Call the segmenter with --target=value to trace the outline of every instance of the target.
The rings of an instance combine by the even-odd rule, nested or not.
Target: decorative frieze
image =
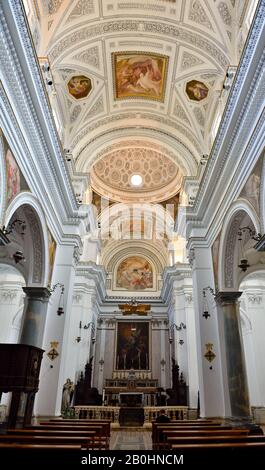
[[[3,304],[12,304],[14,300],[17,296],[18,291],[14,289],[2,289],[4,290],[0,290],[0,303]]]
[[[257,305],[261,304],[263,298],[262,294],[261,294],[255,293],[257,294],[247,295],[247,298],[249,303]]]

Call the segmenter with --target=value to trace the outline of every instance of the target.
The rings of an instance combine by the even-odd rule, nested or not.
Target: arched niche
[[[231,207],[225,219],[221,233],[220,246],[220,260],[218,268],[218,284],[219,290],[238,290],[240,283],[244,276],[244,274],[238,266],[241,258],[247,258],[250,265],[248,269],[248,273],[258,269],[262,269],[262,259],[263,255],[254,249],[255,241],[250,236],[248,231],[243,232],[243,238],[241,246],[238,240],[238,234],[239,228],[248,227],[258,233],[260,230],[260,221],[253,207],[247,201],[241,200],[237,200]]]
[[[20,271],[24,278],[27,286],[45,286],[47,283],[49,267],[48,256],[48,236],[46,223],[44,215],[37,201],[34,196],[28,193],[20,193],[11,203],[6,211],[5,224],[4,224],[7,229],[13,226],[12,230],[8,237],[10,241],[1,252],[0,261],[14,267]],[[18,250],[23,253],[24,259],[17,262],[14,255]],[[23,236],[21,233],[21,225],[17,221],[23,221],[25,224],[25,232]]]

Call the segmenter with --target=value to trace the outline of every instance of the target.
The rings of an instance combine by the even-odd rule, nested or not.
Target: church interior
[[[125,450],[186,450],[197,459],[201,449],[265,455],[265,245],[265,167],[264,152],[265,130],[265,0],[0,0],[0,452],[26,448],[66,449]]]

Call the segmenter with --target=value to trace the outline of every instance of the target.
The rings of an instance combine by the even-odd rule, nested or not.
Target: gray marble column
[[[227,379],[231,410],[231,418],[236,421],[242,422],[250,420],[250,410],[248,390],[247,381],[245,361],[242,338],[239,315],[239,309],[237,299],[241,296],[241,292],[234,291],[236,292],[219,292],[216,297],[219,309],[222,316],[223,328],[226,359]]]
[[[23,326],[20,341],[21,344],[25,344],[32,345],[38,347],[42,347],[43,338],[47,311],[49,298],[51,294],[49,289],[41,287],[27,287],[22,289],[26,294],[24,315],[23,318]]]

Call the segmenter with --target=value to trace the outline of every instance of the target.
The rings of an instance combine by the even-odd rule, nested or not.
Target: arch
[[[239,227],[252,224],[257,233],[260,231],[260,222],[257,214],[253,207],[248,201],[239,199],[234,203],[231,206],[224,221],[220,241],[220,262],[218,268],[218,285],[220,290],[225,290],[229,289],[238,290],[242,277],[237,266],[238,256],[237,244],[238,232]],[[247,222],[243,222],[245,218]]]
[[[5,210],[6,204],[6,164],[5,160],[4,143],[3,136],[0,128],[0,186],[1,190],[0,197],[0,226],[4,225],[3,224]]]
[[[140,253],[134,251],[134,249],[131,253],[129,249],[126,253],[120,253],[120,257],[118,258],[114,267],[113,274],[113,283],[112,288],[116,290],[137,291],[154,291],[158,290],[158,278],[157,280],[158,274],[156,268],[153,262],[152,258],[148,252]],[[146,288],[137,289],[137,287],[131,289],[126,287],[118,286],[118,275],[119,269],[123,263],[130,259],[138,264],[141,259],[147,264],[148,268],[152,268],[151,269],[152,275],[152,281],[151,286],[148,286],[148,282],[146,282],[147,286]],[[149,269],[149,274],[151,270]]]
[[[22,268],[21,263],[15,265],[21,271],[25,278],[28,285],[38,285],[43,286],[47,285],[48,280],[49,264],[48,236],[46,220],[42,209],[35,196],[28,192],[20,192],[8,206],[5,216],[5,226],[17,218],[21,220],[25,220],[26,226],[26,233],[25,237],[20,236],[15,230],[9,237],[12,243],[7,245],[7,256],[9,263],[14,265],[13,259],[11,263],[13,249],[21,249],[26,259]]]
[[[261,225],[262,233],[264,233],[265,231],[265,160],[264,155],[265,157],[265,152],[263,152],[263,160],[264,158],[262,169],[260,187],[260,213]]]
[[[131,128],[109,129],[100,135],[96,136],[82,147],[76,159],[76,168],[78,172],[87,172],[92,165],[109,151],[110,147],[118,142],[125,141],[129,137],[132,139],[149,139],[155,147],[158,144],[161,148],[161,141],[167,150],[167,154],[180,168],[184,175],[197,175],[198,162],[193,153],[180,141],[176,139],[176,137],[160,130],[150,129],[137,129],[137,135],[135,131],[135,125]]]

